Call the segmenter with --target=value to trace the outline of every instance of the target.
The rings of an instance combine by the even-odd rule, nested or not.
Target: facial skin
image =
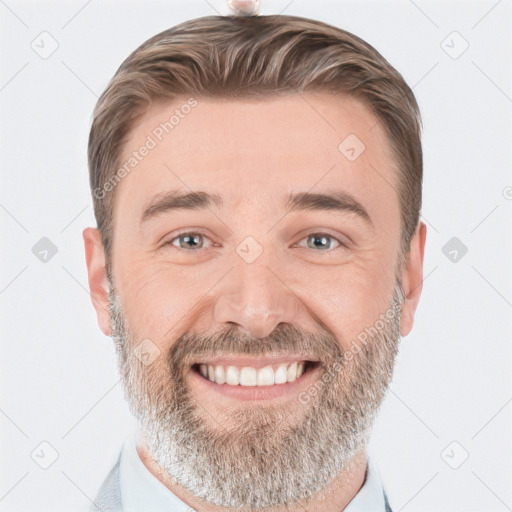
[[[337,511],[346,506],[363,484],[365,472],[365,447],[371,424],[390,381],[399,338],[410,333],[422,286],[422,271],[426,227],[420,223],[414,236],[406,266],[399,270],[400,216],[396,172],[388,142],[375,117],[361,102],[347,97],[310,93],[255,101],[198,100],[197,106],[116,186],[111,284],[107,281],[101,237],[94,227],[83,230],[91,294],[101,330],[115,339],[126,396],[145,433],[137,450],[148,469],[179,497],[198,511],[242,509],[242,505],[269,510],[305,510],[296,497],[307,497],[307,510]],[[190,364],[221,357],[226,364],[261,367],[284,358],[314,360],[317,366],[292,383],[256,388],[268,395],[258,396],[241,386],[243,397],[218,391],[229,386],[208,382]],[[154,195],[171,190],[202,191],[220,196],[224,206],[212,205],[205,209],[165,211],[143,222],[142,213]],[[367,213],[371,222],[352,210],[287,211],[282,204],[289,195],[304,192],[322,194],[336,192],[352,196]],[[184,100],[154,104],[133,130],[120,161],[125,161]],[[195,433],[187,439],[193,456],[174,461],[168,451],[181,426]],[[356,161],[349,161],[337,148],[349,134],[355,134],[366,146]],[[353,341],[390,309],[398,312],[368,344]],[[134,347],[148,338],[159,356],[146,366],[134,357]],[[305,471],[300,472],[287,455],[308,446],[332,448],[319,454],[304,452]],[[289,477],[265,472],[264,456],[270,461],[281,454],[276,471],[288,469]],[[328,383],[319,384],[337,360],[344,362]],[[289,482],[289,488],[266,494],[270,482]],[[218,461],[220,478],[208,469]],[[307,393],[315,384],[319,390],[315,397]],[[196,481],[186,481],[196,467]],[[303,489],[313,489],[313,495],[304,496]],[[404,302],[396,291],[400,283]],[[241,480],[245,468],[250,477]]]

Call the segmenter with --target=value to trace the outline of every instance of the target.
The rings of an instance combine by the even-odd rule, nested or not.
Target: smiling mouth
[[[286,362],[278,364],[271,364],[261,367],[221,364],[196,363],[192,366],[192,370],[199,374],[205,379],[218,384],[225,384],[229,386],[262,386],[271,387],[293,382],[305,374],[321,365],[318,361],[303,360],[299,361]]]

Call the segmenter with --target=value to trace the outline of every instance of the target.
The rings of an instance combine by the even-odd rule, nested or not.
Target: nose
[[[217,324],[236,324],[243,333],[259,338],[267,337],[280,323],[293,323],[297,315],[299,304],[299,299],[287,285],[284,279],[269,267],[261,256],[254,263],[248,263],[242,260],[235,263],[235,267],[222,282],[222,287],[214,308],[214,317]]]

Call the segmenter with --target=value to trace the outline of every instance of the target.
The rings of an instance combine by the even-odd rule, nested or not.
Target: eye
[[[318,249],[320,250],[317,252],[327,252],[331,251],[339,246],[346,247],[346,245],[333,236],[327,233],[312,233],[302,240],[306,240],[307,248]],[[337,245],[333,248],[333,242]],[[298,246],[302,246],[302,244],[297,244]]]
[[[193,251],[203,248],[205,239],[208,240],[208,239],[204,234],[197,232],[182,232],[175,237],[164,243],[164,247],[165,246],[171,245],[179,249],[183,249]]]

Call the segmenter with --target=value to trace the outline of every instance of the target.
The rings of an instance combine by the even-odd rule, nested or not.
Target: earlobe
[[[92,303],[97,315],[98,324],[102,332],[107,336],[111,336],[111,328],[108,295],[108,284],[105,261],[105,255],[100,232],[95,228],[89,227],[84,229],[83,236],[90,294]]]
[[[423,284],[423,265],[426,236],[426,225],[420,221],[410,244],[410,249],[407,262],[402,272],[402,287],[404,294],[404,300],[402,309],[401,324],[400,332],[401,336],[407,336],[413,328],[414,316],[421,295]]]

